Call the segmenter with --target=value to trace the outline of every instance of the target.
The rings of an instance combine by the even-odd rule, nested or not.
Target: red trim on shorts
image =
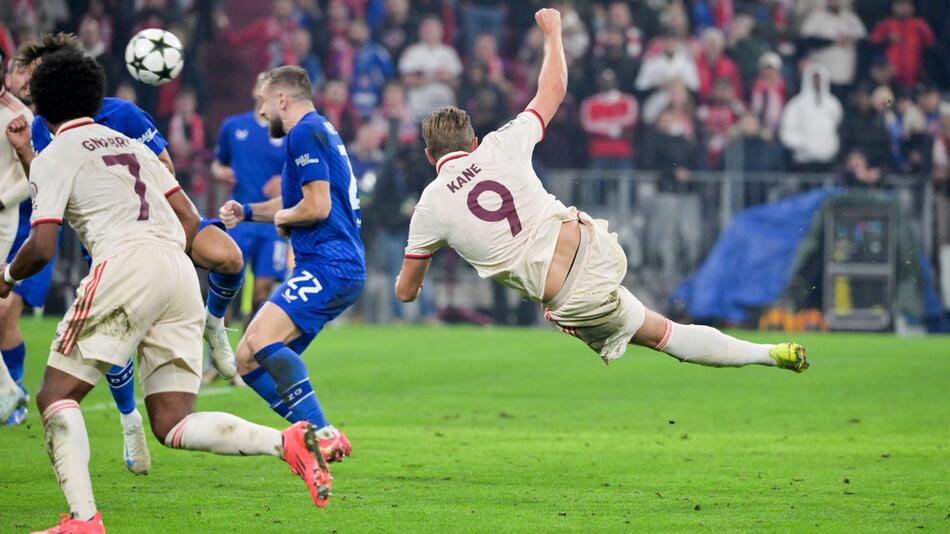
[[[49,420],[54,415],[60,411],[69,408],[79,408],[79,404],[75,400],[67,399],[63,399],[50,405],[42,415],[44,422]]]
[[[538,142],[543,141],[545,134],[546,126],[543,119],[538,112],[531,108],[527,108],[524,112],[532,113],[539,121],[541,125],[542,131],[541,139]]]
[[[75,302],[72,307],[73,308],[73,312],[68,324],[67,328],[63,334],[57,347],[57,351],[64,354],[63,350],[66,346],[66,342],[71,335],[82,307],[88,297],[88,292],[86,292],[81,299]],[[100,266],[97,265],[93,268],[91,280],[94,280],[99,273]]]
[[[672,321],[667,318],[665,331],[663,336],[659,342],[656,346],[656,350],[661,351],[663,350],[669,341],[672,331]]]
[[[445,163],[458,158],[465,157],[471,155],[467,152],[461,153],[446,157],[447,156],[443,156],[444,159],[438,162],[437,167],[437,174],[440,172]]]
[[[180,185],[176,185],[164,193],[165,198],[169,197],[177,192],[182,190],[182,186]]]
[[[75,344],[79,334],[88,318],[98,285],[99,285],[108,260],[107,260],[97,266],[95,276],[84,296],[81,310],[78,308],[74,311],[75,323],[71,322],[71,331],[68,337],[61,342],[60,347],[66,350],[59,350],[64,355],[68,356]],[[80,313],[77,318],[76,312]]]
[[[40,218],[35,220],[30,224],[31,228],[35,227],[40,224],[50,223],[57,224],[63,224],[63,218],[49,217],[46,218]]]
[[[62,127],[58,130],[57,135],[60,135],[65,132],[72,129],[83,126],[93,124],[95,122],[91,119],[87,119],[85,120],[80,120],[69,125],[64,127]]]
[[[433,253],[423,254],[410,254],[408,253],[403,256],[407,259],[418,260],[423,260],[428,259],[433,257]]]

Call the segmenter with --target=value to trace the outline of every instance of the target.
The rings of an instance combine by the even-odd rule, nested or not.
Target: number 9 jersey
[[[493,279],[536,301],[541,301],[546,278],[562,223],[576,218],[576,211],[566,206],[545,190],[532,165],[533,147],[544,138],[544,125],[539,115],[530,108],[499,129],[487,135],[473,153],[454,152],[441,156],[436,164],[437,178],[425,188],[411,218],[406,258],[427,259],[439,248],[448,244],[483,277]]]
[[[165,197],[180,189],[177,182],[151,150],[141,143],[86,118],[70,121],[62,125],[55,139],[32,163],[30,182],[33,204],[31,226],[46,222],[62,223],[65,216],[97,264],[114,255],[130,241],[143,239],[173,244],[184,251],[185,237],[181,224]]]

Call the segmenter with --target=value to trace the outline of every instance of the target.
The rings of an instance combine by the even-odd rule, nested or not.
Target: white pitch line
[[[234,392],[240,388],[230,387],[219,387],[199,390],[199,398],[203,397],[227,395]],[[81,408],[83,412],[94,412],[110,410],[116,410],[115,403],[110,401],[88,405]],[[136,397],[136,402],[141,405],[145,402],[143,398]]]

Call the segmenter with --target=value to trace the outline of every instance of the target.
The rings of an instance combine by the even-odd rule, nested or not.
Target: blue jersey
[[[140,141],[147,146],[158,156],[169,144],[160,133],[152,117],[134,104],[114,97],[105,97],[98,113],[94,118],[95,122],[119,132],[130,138]],[[53,137],[44,119],[40,116],[35,116],[32,127],[32,138],[35,151],[39,153],[49,145]]]
[[[259,123],[253,111],[225,118],[220,130],[216,152],[217,161],[232,168],[234,172],[236,181],[232,195],[233,199],[242,204],[263,202],[268,200],[263,191],[264,186],[273,176],[281,175],[286,156],[285,139],[274,139],[270,137],[268,125]]]
[[[307,183],[318,180],[328,181],[330,186],[331,208],[328,218],[312,225],[291,228],[291,241],[296,261],[301,264],[318,264],[337,277],[353,280],[365,280],[365,256],[360,234],[360,212],[357,186],[343,142],[334,128],[325,118],[315,112],[309,112],[291,130],[287,137],[287,157],[282,178],[282,199],[284,208],[293,207],[303,199],[302,187]]]

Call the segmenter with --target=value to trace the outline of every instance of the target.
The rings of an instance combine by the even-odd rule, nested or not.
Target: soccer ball
[[[156,86],[166,83],[178,76],[184,66],[184,56],[182,44],[176,36],[169,32],[154,28],[140,31],[131,38],[125,50],[125,59],[127,68],[133,78],[146,84]]]

